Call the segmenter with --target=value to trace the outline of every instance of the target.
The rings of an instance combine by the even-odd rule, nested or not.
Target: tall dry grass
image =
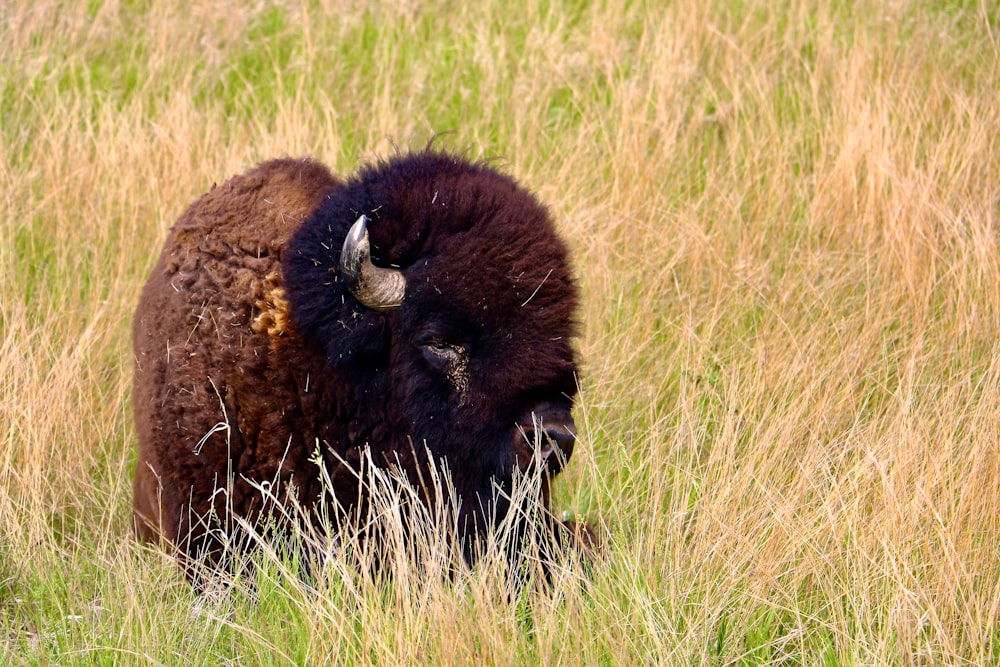
[[[996,7],[986,2],[624,2],[450,2],[66,3],[14,0],[0,7],[0,655],[14,664],[112,663],[647,664],[988,664],[1000,661],[1000,351],[996,342],[1000,296],[997,227],[1000,210],[1000,29]],[[266,558],[257,581],[218,597],[194,595],[169,560],[130,541],[128,525],[134,441],[129,408],[130,312],[167,228],[190,201],[213,183],[270,156],[310,154],[347,173],[359,162],[443,133],[444,144],[493,158],[548,201],[572,246],[585,297],[580,348],[586,366],[577,418],[583,441],[557,490],[557,503],[607,529],[607,559],[585,576],[570,566],[520,600],[507,597],[489,564],[454,582],[372,581],[337,563],[314,591],[279,557]]]

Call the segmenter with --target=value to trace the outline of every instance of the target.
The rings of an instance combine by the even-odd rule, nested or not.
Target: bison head
[[[577,293],[563,245],[544,206],[512,180],[484,164],[473,164],[450,155],[428,151],[369,166],[331,195],[294,235],[283,259],[285,279],[295,324],[305,341],[323,352],[333,372],[352,386],[349,443],[328,443],[335,449],[366,446],[388,462],[401,451],[425,451],[449,468],[467,528],[472,520],[477,531],[508,511],[495,489],[508,486],[517,470],[526,471],[539,461],[554,475],[571,455],[576,432],[570,413],[576,390],[576,366],[572,344]]]

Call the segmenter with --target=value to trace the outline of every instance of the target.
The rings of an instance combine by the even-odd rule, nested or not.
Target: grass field
[[[0,664],[217,664],[975,665],[1000,663],[1000,23],[993,0],[812,1],[436,0],[237,2],[230,0],[8,0],[0,5]],[[265,158],[311,154],[344,175],[362,161],[439,136],[439,144],[491,158],[547,201],[571,245],[583,292],[580,444],[556,491],[556,504],[606,531],[606,556],[587,574],[568,566],[545,586],[510,600],[489,563],[455,582],[425,581],[405,568],[389,583],[342,568],[312,592],[278,560],[266,560],[254,585],[198,597],[166,557],[131,540],[131,312],[168,228],[197,194]]]

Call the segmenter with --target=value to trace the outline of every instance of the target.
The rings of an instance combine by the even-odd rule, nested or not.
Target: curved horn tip
[[[405,280],[401,271],[373,266],[371,261],[369,240],[367,229],[368,218],[362,214],[351,227],[343,244],[340,264],[341,272],[354,296],[365,306],[383,312],[391,310],[401,305],[405,291]]]
[[[353,224],[350,229],[345,240],[345,248],[349,242],[352,246],[357,246],[364,242],[367,242],[368,235],[367,230],[368,218],[362,213]]]
[[[340,264],[341,272],[349,285],[356,285],[362,279],[363,265],[370,262],[370,247],[368,239],[367,225],[368,219],[362,214],[350,228],[342,246]]]

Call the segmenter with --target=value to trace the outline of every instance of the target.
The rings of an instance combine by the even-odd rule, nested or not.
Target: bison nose
[[[576,438],[576,430],[571,420],[568,424],[563,423],[556,426],[546,426],[542,431],[543,437],[550,445],[546,458],[547,467],[550,473],[558,473],[569,460],[572,454]]]
[[[530,415],[519,423],[518,429],[522,437],[522,446],[531,450],[532,454],[536,452],[548,471],[553,474],[558,473],[571,457],[577,436],[576,428],[568,408],[562,407],[554,407],[548,404],[541,404],[531,411]]]

